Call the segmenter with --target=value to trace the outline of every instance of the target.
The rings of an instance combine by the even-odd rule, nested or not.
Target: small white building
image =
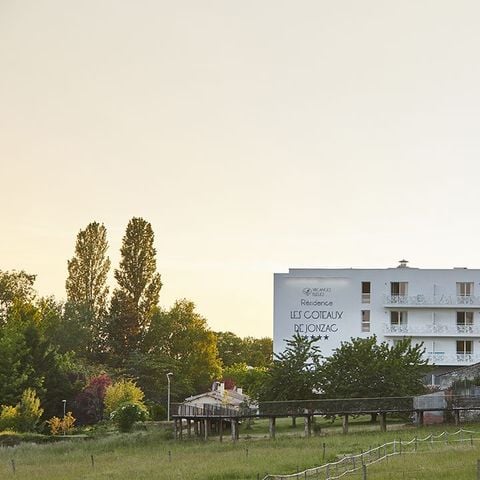
[[[224,383],[215,382],[212,386],[212,390],[207,392],[186,398],[182,405],[197,407],[203,409],[207,406],[218,407],[222,407],[235,410],[239,410],[241,406],[249,405],[250,397],[242,392],[242,388],[226,389]]]
[[[274,273],[274,353],[281,353],[285,347],[285,340],[291,338],[295,333],[311,336],[321,336],[318,345],[327,358],[340,343],[355,337],[367,337],[375,334],[380,342],[385,340],[393,344],[401,338],[410,337],[414,343],[423,342],[428,360],[437,367],[434,373],[441,373],[460,366],[467,366],[480,361],[480,270],[463,268],[443,269],[430,269],[410,268],[407,261],[402,260],[397,268],[377,269],[290,269],[288,273]]]

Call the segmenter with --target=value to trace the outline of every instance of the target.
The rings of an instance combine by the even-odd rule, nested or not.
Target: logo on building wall
[[[303,288],[302,293],[306,296],[324,296],[328,293],[331,293],[331,288],[326,288],[328,287],[322,288],[312,288],[307,287]]]

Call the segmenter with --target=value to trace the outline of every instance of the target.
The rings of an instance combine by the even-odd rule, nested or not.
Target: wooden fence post
[[[367,480],[367,466],[364,464],[362,467],[362,480]]]
[[[477,460],[477,480],[480,480],[480,460]]]
[[[349,416],[348,414],[344,414],[343,418],[343,422],[342,426],[343,434],[347,434],[348,432],[348,424]]]
[[[380,428],[382,432],[386,432],[387,428],[386,418],[386,414],[385,412],[381,412],[380,415]]]
[[[275,439],[275,428],[276,418],[274,417],[270,417],[269,420],[269,433],[270,439]]]

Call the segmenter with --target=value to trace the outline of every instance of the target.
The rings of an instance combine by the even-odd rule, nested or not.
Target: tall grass
[[[368,425],[352,426],[352,432],[347,435],[338,434],[336,425],[324,429],[321,436],[306,438],[300,436],[302,425],[296,430],[290,428],[287,423],[280,422],[280,429],[285,432],[274,441],[264,438],[267,429],[266,422],[256,422],[253,429],[242,433],[241,441],[234,443],[225,435],[223,444],[214,437],[206,442],[195,440],[173,441],[165,440],[165,433],[161,430],[111,435],[101,439],[68,441],[46,445],[25,444],[0,449],[0,479],[32,480],[97,479],[171,479],[214,480],[263,478],[266,473],[290,473],[334,460],[340,455],[355,453],[394,439],[409,440],[418,433],[413,427],[382,433],[378,431],[359,431]],[[384,463],[369,467],[369,475],[378,475],[370,478],[390,478],[392,465],[425,465],[432,468],[442,464],[447,468],[448,460],[466,457],[464,461],[452,463],[464,469],[465,477],[460,471],[449,477],[443,476],[443,469],[427,477],[413,476],[404,478],[472,478],[472,463],[478,454],[478,445],[471,447],[466,445],[459,447],[443,447],[437,460],[438,450],[395,457]],[[444,425],[434,428],[424,428],[418,434],[423,436],[432,431],[439,432],[445,429]],[[11,460],[15,461],[16,473],[14,477]],[[327,454],[323,457],[323,443]],[[94,458],[94,467],[91,461],[92,454]]]

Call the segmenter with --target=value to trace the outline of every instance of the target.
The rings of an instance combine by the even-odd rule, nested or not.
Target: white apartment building
[[[434,374],[441,373],[460,366],[467,366],[480,361],[480,270],[463,268],[443,269],[423,269],[407,267],[407,261],[402,260],[397,268],[377,269],[290,269],[288,273],[274,273],[274,353],[281,353],[285,347],[285,340],[297,333],[310,336],[321,336],[318,345],[326,357],[343,342],[353,337],[367,337],[375,334],[380,342],[385,340],[393,344],[401,338],[410,337],[414,343],[423,342],[426,355],[434,366]]]

